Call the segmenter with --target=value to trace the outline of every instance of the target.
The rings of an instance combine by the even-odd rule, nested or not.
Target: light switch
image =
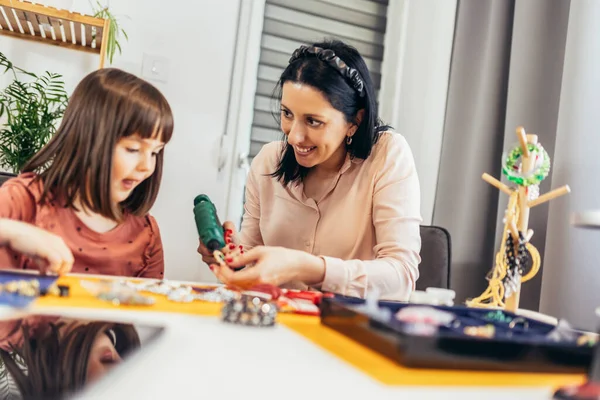
[[[145,79],[163,82],[167,82],[169,74],[169,59],[165,57],[152,55],[148,54],[143,54],[142,71],[142,75]]]

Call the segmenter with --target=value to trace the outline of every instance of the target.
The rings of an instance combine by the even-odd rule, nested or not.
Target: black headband
[[[327,63],[339,72],[344,77],[349,80],[354,89],[359,93],[360,97],[364,97],[364,84],[359,72],[355,69],[348,66],[345,62],[335,55],[334,51],[330,49],[324,49],[319,47],[303,45],[294,51],[289,61],[291,63],[305,56],[314,55],[319,59]]]

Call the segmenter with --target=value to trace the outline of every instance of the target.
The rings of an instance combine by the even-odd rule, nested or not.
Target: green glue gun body
[[[218,218],[217,211],[215,206],[207,195],[201,194],[194,199],[194,208],[193,210],[197,229],[201,242],[212,252],[224,248],[226,244],[224,238],[224,229]]]

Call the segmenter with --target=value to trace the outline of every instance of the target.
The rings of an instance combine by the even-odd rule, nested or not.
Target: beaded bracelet
[[[528,149],[532,154],[535,160],[535,164],[530,172],[522,175],[520,162],[523,155],[523,149],[521,145],[514,146],[508,153],[503,154],[502,171],[509,181],[521,186],[532,186],[537,185],[546,178],[550,170],[550,157],[543,147],[539,144],[535,144],[527,143]]]

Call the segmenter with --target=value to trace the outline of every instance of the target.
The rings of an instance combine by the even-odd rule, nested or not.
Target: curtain
[[[453,240],[452,287],[456,291],[459,302],[479,295],[487,286],[486,275],[493,266],[495,253],[499,249],[503,215],[508,198],[480,178],[485,171],[500,180],[502,152],[516,143],[515,129],[523,125],[528,132],[538,134],[540,141],[552,158],[554,149],[564,53],[570,2],[561,0],[460,0],[458,5],[441,155],[433,218],[433,223],[449,230]],[[532,243],[543,255],[548,205],[541,205],[531,211],[529,227],[535,231]],[[531,281],[522,285],[520,308],[538,309],[542,271]],[[539,187],[542,193],[549,190],[550,178]]]
[[[600,191],[598,183],[600,172],[600,158],[597,153],[600,148],[600,108],[600,31],[598,23],[600,19],[600,3],[596,0],[579,0],[571,2],[571,7],[559,112],[556,144],[554,154],[552,181],[553,188],[569,183],[572,191],[565,199],[550,202],[546,251],[542,253],[545,267],[543,279],[540,311],[561,318],[565,318],[574,325],[583,329],[597,330],[598,318],[593,311],[600,305],[600,231],[571,227],[571,214],[577,212],[596,211],[600,209]]]

